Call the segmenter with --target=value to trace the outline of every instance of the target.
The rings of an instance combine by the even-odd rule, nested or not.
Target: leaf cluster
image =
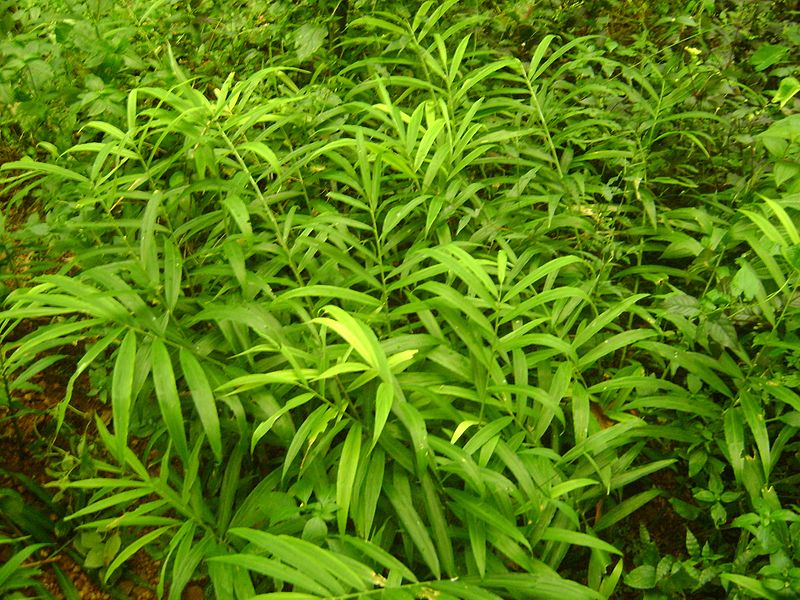
[[[52,435],[75,440],[75,395],[88,374],[98,383],[95,447],[53,483],[74,505],[65,519],[78,551],[111,583],[134,553],[146,548],[162,561],[158,595],[177,599],[190,581],[203,579],[219,598],[609,598],[620,585],[670,594],[707,589],[747,597],[779,597],[797,589],[796,432],[800,429],[798,383],[800,129],[791,81],[777,101],[752,88],[764,121],[748,131],[754,148],[748,161],[726,149],[739,81],[720,70],[713,53],[678,52],[673,45],[719,43],[704,28],[714,16],[706,1],[689,8],[693,19],[651,27],[667,47],[597,35],[541,36],[522,53],[494,40],[478,7],[450,1],[417,5],[410,14],[354,1],[286,33],[281,28],[312,7],[270,4],[271,17],[247,3],[241,15],[255,30],[271,18],[269,60],[227,58],[253,42],[232,37],[208,3],[190,3],[192,19],[160,22],[177,37],[131,43],[131,57],[150,45],[155,74],[139,73],[105,97],[109,110],[69,113],[83,124],[62,152],[53,143],[40,145],[48,155],[3,164],[10,209],[34,197],[43,208],[40,232],[52,261],[9,289],[0,316],[0,374],[13,421],[16,400],[60,361],[73,361],[65,395],[52,411]],[[661,555],[645,531],[639,550],[624,534],[655,499],[666,500],[690,558]],[[171,3],[132,4],[131,41]],[[183,43],[194,36],[218,54],[207,68],[188,57]],[[677,476],[692,495],[660,484],[666,470]],[[114,23],[98,6],[96,34]],[[14,13],[15,21],[35,20],[27,5]],[[348,23],[330,36],[343,13]]]

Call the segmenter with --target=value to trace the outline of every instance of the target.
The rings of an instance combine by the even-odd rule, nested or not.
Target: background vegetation
[[[678,597],[795,598],[800,591],[800,394],[800,206],[799,19],[793,3],[737,0],[622,0],[410,2],[355,0],[337,2],[17,0],[0,2],[0,134],[2,141],[0,403],[6,437],[47,462],[46,481],[3,469],[0,589],[5,597],[52,596],[39,580],[42,552],[72,552],[110,591],[133,555],[145,551],[161,564],[156,595],[178,599],[189,583],[218,598],[674,598]],[[29,400],[62,373],[66,385],[45,409]],[[26,419],[33,414],[39,443],[26,449]],[[61,594],[79,594],[62,571]]]

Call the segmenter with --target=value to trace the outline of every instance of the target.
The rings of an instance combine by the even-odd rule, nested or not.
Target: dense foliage
[[[9,432],[27,410],[22,397],[61,363],[71,373],[64,397],[54,406],[40,451],[52,457],[48,487],[17,475],[62,516],[54,528],[25,517],[14,488],[0,489],[7,522],[0,543],[13,549],[0,571],[0,592],[45,594],[28,559],[44,547],[70,547],[111,586],[131,556],[143,548],[163,564],[157,595],[177,599],[192,580],[220,598],[549,598],[674,597],[793,598],[800,592],[800,394],[800,66],[800,25],[790,3],[744,0],[505,2],[334,2],[23,0],[1,3],[0,128],[4,154],[0,232],[3,310],[0,314],[0,400]],[[94,416],[74,407],[77,393],[93,396]],[[665,533],[648,530],[659,518],[670,525]],[[657,520],[642,517],[657,502]]]

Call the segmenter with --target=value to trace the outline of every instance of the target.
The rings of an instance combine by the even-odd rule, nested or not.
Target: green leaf
[[[383,305],[381,301],[368,294],[347,288],[337,286],[325,285],[310,285],[291,289],[283,293],[278,296],[280,300],[286,300],[303,297],[334,298],[349,301],[372,308],[377,308]]]
[[[421,494],[433,535],[433,539],[437,548],[440,561],[445,572],[451,576],[455,575],[456,569],[452,543],[452,537],[441,497],[429,472],[425,471],[421,477]]]
[[[637,294],[615,304],[593,320],[576,334],[572,342],[572,348],[576,351],[581,346],[587,342],[621,314],[626,311],[637,302],[647,296],[647,294]]]
[[[463,447],[464,451],[468,454],[472,454],[481,448],[486,444],[499,436],[500,432],[513,422],[514,417],[509,416],[499,418],[494,421],[483,426],[479,430]]]
[[[68,382],[66,391],[64,397],[57,407],[56,412],[56,434],[58,434],[64,421],[67,409],[72,397],[75,384],[80,376],[98,357],[102,355],[109,346],[116,341],[125,329],[125,327],[119,327],[112,330],[105,336],[90,346],[79,360],[75,369]]]
[[[298,28],[294,34],[294,42],[297,59],[300,63],[304,62],[322,47],[327,37],[327,28],[319,24],[313,23],[305,23]]]
[[[674,231],[662,237],[671,242],[663,251],[661,255],[662,259],[694,258],[702,253],[704,249],[701,243],[692,237],[682,232]]]
[[[789,145],[797,142],[800,137],[800,114],[793,114],[773,122],[764,132],[757,135],[771,155],[775,158],[782,158],[786,156]]]
[[[696,376],[716,391],[728,397],[734,395],[725,383],[711,368],[723,371],[723,364],[709,356],[698,353],[684,351],[672,346],[658,342],[642,341],[641,347],[662,356],[676,365],[685,369],[690,373]]]
[[[360,491],[361,494],[360,503],[362,523],[362,533],[365,537],[369,537],[371,533],[379,499],[383,488],[383,481],[386,463],[385,451],[379,446],[373,449],[371,459],[363,485]]]
[[[32,544],[28,545],[8,558],[0,568],[0,591],[9,590],[6,584],[9,582],[14,583],[14,578],[23,563],[32,555],[48,544]]]
[[[420,195],[412,200],[390,207],[386,213],[381,231],[381,237],[384,239],[418,207],[430,198],[425,195]]]
[[[413,505],[410,486],[406,475],[396,468],[392,484],[386,484],[385,495],[392,505],[406,533],[420,552],[425,563],[437,579],[441,577],[440,563],[436,549],[429,535],[427,528]]]
[[[499,296],[497,288],[487,271],[486,267],[482,266],[478,261],[462,248],[454,244],[450,244],[423,251],[423,254],[433,257],[447,267],[449,271],[456,275],[469,286],[470,290],[490,306]]]
[[[417,150],[414,161],[414,170],[418,172],[427,157],[431,147],[444,127],[445,123],[444,119],[439,119],[432,123],[425,132]]]
[[[454,99],[457,103],[463,100],[471,89],[498,71],[518,64],[517,60],[507,58],[492,62],[481,67],[470,73],[464,80],[460,88],[454,95]]]
[[[472,512],[466,511],[464,519],[466,521],[471,552],[477,568],[478,574],[483,578],[486,574],[486,530],[483,524]]]
[[[624,576],[624,581],[626,585],[635,589],[640,589],[647,590],[655,588],[657,583],[656,570],[652,565],[642,565],[635,568]]]
[[[541,73],[539,69],[542,60],[550,45],[556,36],[551,34],[548,34],[543,37],[537,46],[532,55],[528,66],[527,75],[530,80],[534,81]]]
[[[599,482],[595,480],[586,478],[579,478],[577,479],[571,479],[555,485],[550,490],[550,496],[552,499],[556,499],[575,490],[594,485],[598,485]]]
[[[502,514],[496,509],[487,503],[484,503],[467,493],[459,490],[452,489],[448,489],[447,492],[453,500],[454,504],[458,506],[467,513],[470,514],[490,528],[509,537],[525,547],[530,549],[530,544],[513,520]]]
[[[796,95],[800,92],[800,81],[794,77],[784,77],[781,81],[777,90],[772,99],[773,102],[777,102],[780,104],[780,108],[783,109],[788,102]]]
[[[208,561],[234,565],[277,580],[286,582],[300,588],[309,590],[319,595],[300,594],[299,598],[328,598],[338,595],[317,582],[307,569],[302,570],[285,565],[279,561],[261,556],[250,554],[239,553],[235,554],[210,557]],[[277,594],[272,593],[266,597],[275,598]],[[299,597],[292,594],[291,598]]]
[[[165,238],[163,248],[164,274],[163,272],[165,302],[166,306],[170,312],[174,311],[182,289],[181,282],[182,278],[183,262],[180,250],[171,238]]]
[[[239,229],[243,234],[248,236],[252,235],[252,229],[249,210],[239,195],[231,193],[222,200],[223,205],[231,216]]]
[[[623,553],[610,544],[594,536],[580,532],[573,531],[556,527],[548,527],[543,534],[541,540],[566,543],[568,544],[593,548],[620,555]]]
[[[12,161],[4,162],[0,167],[0,171],[9,170],[17,170],[37,172],[49,175],[53,175],[60,178],[80,182],[86,182],[90,181],[86,177],[68,169],[47,163],[32,161],[34,160],[21,160],[19,161]]]
[[[214,394],[204,371],[194,354],[182,347],[179,352],[179,359],[183,373],[192,396],[193,401],[212,451],[218,463],[222,463],[222,445],[220,425]]]
[[[304,393],[287,401],[284,405],[274,412],[269,418],[258,425],[252,434],[251,443],[251,453],[259,440],[270,431],[279,419],[290,412],[295,408],[301,406],[314,398],[314,393]]]
[[[122,342],[118,350],[113,372],[111,389],[112,407],[116,445],[115,451],[117,459],[124,464],[125,450],[127,446],[127,442],[130,419],[133,406],[133,396],[132,391],[136,357],[136,334],[133,330],[129,330]]]
[[[228,527],[233,509],[240,488],[242,484],[242,462],[247,453],[246,445],[239,443],[233,449],[227,457],[226,464],[222,481],[218,494],[218,504],[216,514],[216,519],[217,535],[223,536]]]
[[[375,402],[375,419],[372,440],[372,447],[374,448],[378,441],[390,414],[394,401],[394,393],[392,387],[385,382],[381,381],[378,385]]]
[[[738,260],[740,267],[731,281],[731,294],[735,296],[742,296],[747,300],[751,300],[760,295],[765,295],[765,291],[760,279],[750,262],[745,259]]]
[[[639,341],[657,336],[657,332],[647,329],[638,329],[623,332],[606,339],[585,354],[579,357],[577,368],[582,371],[585,370],[596,362],[602,357],[617,351],[621,348],[632,345]]]
[[[87,515],[113,507],[126,504],[132,502],[149,494],[153,491],[145,487],[120,492],[109,497],[101,499],[86,506],[65,517],[65,520],[71,520],[80,518]]]
[[[165,345],[160,339],[156,338],[152,344],[152,375],[161,414],[176,452],[185,466],[188,462],[189,453],[180,401],[171,359]]]
[[[148,276],[150,283],[153,287],[157,287],[159,278],[159,268],[155,232],[157,226],[157,222],[160,212],[163,195],[160,191],[155,191],[150,194],[144,213],[141,218],[140,239],[140,260],[144,271]]]
[[[515,299],[523,292],[529,291],[533,288],[533,284],[543,278],[551,275],[564,268],[581,262],[580,258],[576,256],[560,256],[536,268],[511,287],[502,298],[502,303],[510,302]]]
[[[788,47],[781,45],[763,44],[754,52],[749,61],[757,71],[763,71],[781,62],[789,51]]]
[[[353,347],[370,366],[381,372],[384,368],[387,375],[389,371],[385,356],[381,350],[373,333],[362,323],[351,316],[339,307],[328,305],[323,310],[332,315],[334,319],[322,317],[313,319],[312,322],[324,325],[335,331]]]
[[[572,397],[572,414],[575,443],[578,444],[585,442],[588,436],[590,422],[591,408],[591,402],[585,387],[579,381],[573,382]]]
[[[460,67],[465,53],[470,41],[470,35],[467,35],[462,39],[453,55],[448,71],[447,78],[448,85],[451,87],[458,74],[458,71]]]
[[[362,430],[359,423],[353,423],[343,445],[338,467],[336,485],[336,499],[338,510],[337,520],[340,534],[345,533],[355,479],[360,457],[362,437]]]
[[[326,405],[323,405],[316,408],[308,417],[298,429],[289,446],[286,451],[283,463],[282,476],[285,477],[303,446],[307,442],[311,445],[319,434],[327,429],[328,423],[337,416],[337,410]]]
[[[742,389],[739,394],[739,398],[745,419],[756,443],[760,458],[764,474],[765,480],[768,481],[772,466],[772,462],[769,435],[767,429],[765,420],[764,409],[754,393],[748,389]]]
[[[724,573],[719,576],[723,581],[728,581],[739,587],[751,592],[756,598],[769,598],[767,599],[778,598],[775,594],[762,583],[754,578],[743,575]]]
[[[793,220],[786,211],[781,204],[776,201],[759,194],[759,196],[764,202],[766,207],[770,209],[771,213],[776,216],[783,226],[784,230],[788,236],[790,241],[795,247],[800,244],[800,234],[797,229]]]
[[[249,141],[241,144],[236,147],[238,151],[242,151],[251,152],[269,164],[275,174],[281,174],[281,168],[280,162],[272,149],[262,142]],[[237,224],[243,217],[246,221],[250,213],[246,216],[244,212],[241,212],[241,207],[236,207],[238,217]],[[247,224],[243,230],[246,234]],[[317,26],[320,29],[324,32],[324,28]],[[236,203],[233,199],[231,206]],[[226,198],[232,198],[231,195]],[[244,226],[244,221],[241,222]]]
[[[201,540],[195,540],[196,528],[194,522],[188,527],[184,526],[177,532],[170,542],[170,550],[175,549],[171,581],[169,581],[169,600],[180,600],[186,586],[195,574],[200,563],[206,557],[205,555],[212,543],[211,533],[207,533]],[[159,597],[164,597],[162,592]]]
[[[343,594],[347,590],[365,591],[371,584],[372,571],[367,567],[306,541],[285,535],[274,535],[266,532],[242,528],[230,529],[230,533],[247,540],[256,546],[272,554],[274,558],[307,572],[310,565],[314,566],[313,575],[315,586],[323,586],[335,593],[329,595]]]
[[[417,43],[421,43],[430,31],[434,29],[441,18],[458,0],[445,0],[439,3],[426,2],[422,5],[416,14],[412,23],[412,31],[416,31],[421,26],[417,35]],[[435,10],[427,17],[427,11],[430,6],[436,6]]]
[[[414,582],[418,581],[416,577],[412,571],[395,557],[388,553],[375,543],[351,536],[343,536],[342,538],[345,543],[355,549],[363,555],[371,559],[388,570],[393,571],[409,581]]]
[[[782,187],[788,182],[800,175],[800,163],[788,160],[777,160],[774,166],[774,172],[775,184],[778,188]]]
[[[662,494],[661,490],[655,489],[651,489],[632,496],[624,500],[603,514],[599,521],[594,525],[594,530],[598,532],[613,526],[621,521],[655,498]]]
[[[422,191],[430,194],[433,183],[440,174],[444,180],[449,176],[449,170],[445,164],[450,156],[450,149],[446,146],[439,146],[430,161],[425,173],[422,184]]]

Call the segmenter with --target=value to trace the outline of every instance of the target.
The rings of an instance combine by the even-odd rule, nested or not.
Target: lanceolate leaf
[[[176,452],[185,465],[188,461],[189,453],[185,432],[184,421],[171,358],[163,342],[159,339],[154,339],[152,345],[153,379],[160,410]]]
[[[549,527],[542,536],[543,540],[566,543],[581,546],[585,546],[591,548],[595,548],[616,554],[622,555],[622,552],[610,544],[598,538],[588,534],[554,527]]]
[[[448,575],[453,576],[456,570],[452,536],[448,527],[447,517],[441,500],[441,496],[429,472],[425,472],[421,479],[421,493],[428,518],[442,567]]]
[[[386,423],[394,401],[394,394],[392,386],[382,381],[378,386],[375,401],[375,422],[373,430],[373,437],[372,446],[374,447],[380,437]]]
[[[436,578],[440,578],[440,564],[436,549],[422,520],[413,504],[410,486],[406,475],[396,470],[392,484],[386,484],[386,495],[394,508],[401,523],[406,533],[421,553],[423,559]]]
[[[631,345],[641,340],[652,338],[658,334],[654,331],[643,329],[638,330],[626,331],[604,340],[590,351],[579,357],[578,362],[578,368],[583,369],[587,368],[602,357],[617,351],[621,348]]]
[[[181,348],[179,352],[179,359],[186,382],[191,392],[192,398],[210,446],[218,463],[222,461],[222,444],[220,426],[215,397],[206,375],[201,365],[195,356],[188,350]]]
[[[126,335],[118,350],[113,372],[111,393],[117,458],[124,464],[125,449],[127,448],[127,441],[133,402],[132,393],[136,354],[136,333],[131,329]]]
[[[633,304],[646,297],[646,294],[638,294],[617,303],[586,325],[575,337],[572,343],[572,347],[576,350],[588,341],[621,314],[630,308]]]
[[[163,252],[164,270],[163,278],[164,282],[164,291],[166,306],[170,311],[174,310],[181,292],[181,288],[183,263],[179,248],[176,245],[173,240],[168,238],[164,240]]]
[[[301,585],[310,589],[326,589],[325,593],[330,596],[343,593],[347,590],[365,591],[370,586],[371,570],[355,561],[348,561],[328,550],[302,540],[288,536],[279,536],[256,530],[243,528],[230,529],[231,534],[249,541],[252,545],[272,555],[272,560],[251,561],[249,568],[270,575],[267,571],[279,569],[286,573],[292,573],[291,568],[308,575],[308,579],[304,578],[304,582],[313,581],[312,586]],[[313,570],[309,569],[310,564],[314,566]]]
[[[333,306],[326,306],[325,310],[334,316],[334,319],[326,318],[318,318],[313,321],[327,326],[335,331],[350,344],[362,357],[368,364],[383,374],[384,367],[388,374],[388,365],[385,365],[385,356],[379,347],[373,333],[362,324],[340,308]]]
[[[161,527],[145,534],[137,539],[119,553],[107,568],[104,577],[104,581],[108,581],[112,574],[125,562],[137,552],[173,528],[171,527]]]
[[[488,526],[490,529],[494,529],[507,536],[524,546],[530,548],[530,544],[513,520],[504,515],[500,514],[497,510],[487,505],[481,506],[480,500],[465,492],[453,489],[448,489],[447,492],[451,497],[455,506],[459,506],[462,510],[474,516],[477,520],[481,521],[484,527]]]
[[[754,392],[746,389],[740,391],[740,400],[743,414],[750,430],[756,443],[764,473],[765,480],[768,481],[772,468],[771,452],[769,435],[766,426],[764,415],[764,407],[758,400]]]
[[[320,596],[308,595],[302,595],[301,598],[310,598],[331,597],[335,595],[331,590],[317,583],[314,577],[304,569],[299,569],[285,565],[280,561],[252,554],[232,554],[213,557],[209,559],[213,562],[219,562],[237,566],[274,579],[280,581],[284,581],[300,588],[312,591]]]
[[[47,546],[47,544],[30,544],[10,557],[0,569],[0,590],[8,590],[7,582],[17,583],[14,577],[18,575],[18,569],[29,557],[42,548]]]
[[[336,498],[338,509],[338,524],[340,533],[344,533],[346,528],[347,520],[350,510],[350,503],[353,491],[353,486],[355,479],[361,451],[361,426],[357,423],[352,425],[343,446],[338,469],[336,485]]]

